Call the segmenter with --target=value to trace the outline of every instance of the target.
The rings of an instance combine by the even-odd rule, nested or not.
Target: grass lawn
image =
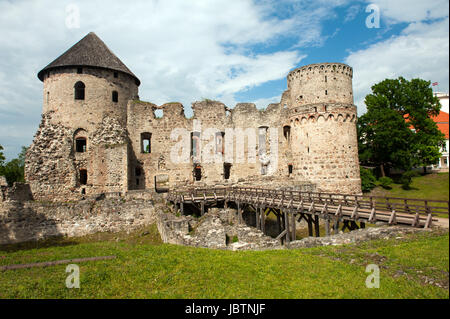
[[[380,186],[376,187],[372,192],[365,194],[367,195],[396,197],[411,198],[435,200],[442,200],[449,201],[449,173],[434,173],[412,178],[411,190],[405,190],[398,184],[392,184],[392,189],[388,190],[384,189]]]
[[[374,241],[357,246],[353,245],[292,250],[234,252],[186,247],[162,244],[158,237],[156,227],[152,225],[145,234],[141,231],[131,234],[101,234],[83,238],[25,245],[0,247],[0,265],[6,265],[98,256],[115,255],[116,259],[80,263],[80,289],[69,289],[65,287],[66,265],[4,271],[0,273],[0,298],[449,298],[448,284],[449,264],[449,233],[438,233],[422,232],[402,238]],[[373,263],[380,267],[380,288],[369,289],[364,285],[368,275],[365,271],[367,264]],[[428,283],[430,280],[448,289]]]

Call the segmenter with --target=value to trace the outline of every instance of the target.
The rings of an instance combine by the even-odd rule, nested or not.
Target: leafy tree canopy
[[[397,167],[407,170],[413,167],[434,164],[440,157],[439,147],[444,141],[444,137],[431,117],[439,114],[441,106],[438,98],[434,96],[429,81],[418,79],[407,80],[402,77],[396,79],[387,79],[372,86],[372,93],[366,96],[365,101],[367,108],[367,113],[360,117],[358,123],[358,138],[360,158],[361,162],[365,164],[380,165],[383,177],[385,168]]]
[[[0,153],[0,176],[5,176],[7,181],[10,186],[15,182],[24,182],[25,155],[28,148],[23,146],[22,145],[22,149],[18,156],[19,157],[5,163],[5,158],[1,159],[4,154]]]

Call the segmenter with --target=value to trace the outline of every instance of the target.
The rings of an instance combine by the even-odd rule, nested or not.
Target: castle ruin
[[[107,47],[92,31],[68,50],[38,73],[38,77],[43,83],[43,108],[42,121],[26,156],[25,176],[35,200],[63,201],[74,200],[102,193],[126,193],[133,190],[162,191],[176,187],[248,184],[280,187],[307,188],[319,191],[353,194],[361,194],[356,129],[357,113],[352,90],[352,68],[342,63],[324,63],[308,65],[291,71],[287,77],[288,88],[282,95],[279,103],[271,104],[264,110],[259,110],[252,103],[239,103],[232,109],[220,102],[207,100],[192,103],[193,117],[187,118],[181,103],[167,103],[160,106],[139,100],[138,89],[140,81]],[[188,132],[189,151],[187,161],[173,162],[173,151],[184,137],[176,134],[177,130]],[[244,137],[244,161],[236,160],[238,149],[236,139]],[[207,144],[217,160],[207,161],[202,150]],[[163,116],[156,116],[156,110],[162,110]],[[204,134],[208,128],[214,128],[211,134]],[[225,157],[227,150],[233,157]]]

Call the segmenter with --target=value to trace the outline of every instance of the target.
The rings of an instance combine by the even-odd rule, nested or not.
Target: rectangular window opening
[[[141,133],[141,153],[151,153],[151,133]]]
[[[79,181],[81,185],[86,185],[87,183],[87,177],[88,179],[87,170],[85,169],[80,169],[79,172],[79,179],[80,177]]]
[[[77,138],[76,141],[76,152],[82,153],[86,152],[86,149],[87,143],[85,138]]]

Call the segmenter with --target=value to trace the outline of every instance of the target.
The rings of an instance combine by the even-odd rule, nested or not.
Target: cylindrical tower
[[[301,178],[315,183],[318,190],[326,192],[361,194],[361,183],[360,179],[356,129],[357,112],[356,107],[353,103],[352,78],[352,68],[344,64],[338,63],[322,63],[309,65],[291,71],[287,77],[290,96],[289,107],[289,120],[293,129],[292,136],[292,151],[294,159],[294,174]]]
[[[67,127],[75,129],[81,128],[89,130],[99,124],[105,114],[118,120],[122,123],[126,123],[126,105],[129,100],[137,98],[138,94],[139,79],[119,60],[95,34],[91,32],[67,51],[38,73],[38,78],[44,82],[43,101],[43,114],[53,110],[52,122],[62,124]]]
[[[123,64],[95,34],[91,32],[68,50],[38,73],[38,78],[44,82],[43,119],[34,140],[27,153],[25,167],[25,175],[35,198],[55,200],[75,199],[87,195],[108,192],[122,192],[127,190],[128,180],[128,160],[129,152],[126,128],[127,116],[127,105],[129,100],[138,98],[139,79]]]

